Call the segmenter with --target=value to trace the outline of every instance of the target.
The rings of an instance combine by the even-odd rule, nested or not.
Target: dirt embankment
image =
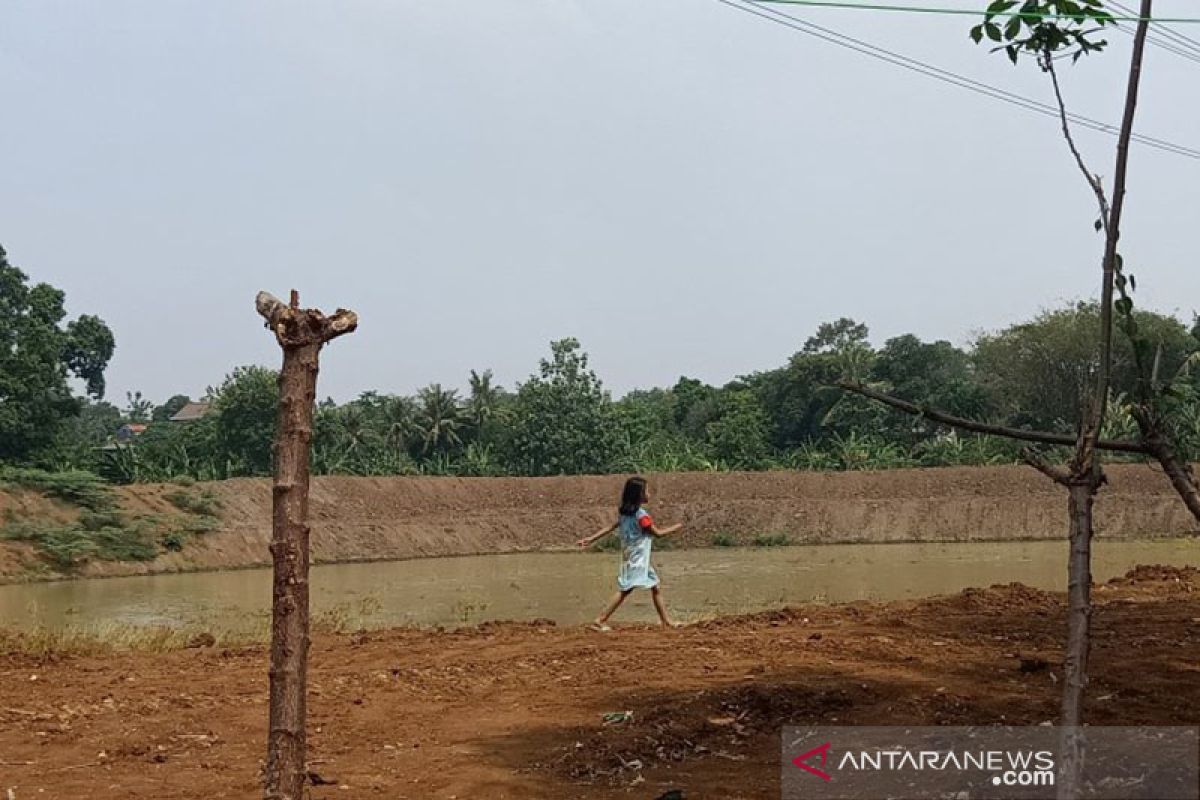
[[[673,631],[624,626],[609,634],[543,624],[493,624],[451,632],[404,630],[315,638],[311,659],[309,748],[313,800],[365,800],[369,798],[577,798],[587,800],[660,797],[676,789],[692,800],[779,798],[779,730],[785,724],[895,725],[1040,724],[1057,716],[1065,615],[1061,596],[1014,584],[914,602],[800,608],[708,622]],[[201,648],[170,653],[40,658],[0,652],[0,785],[19,799],[86,797],[94,800],[256,798],[267,717],[266,652],[252,649]],[[1195,725],[1200,719],[1200,578],[1196,571],[1146,567],[1097,590],[1086,719],[1096,725]]]
[[[747,544],[759,533],[785,533],[795,543],[833,543],[1043,539],[1063,536],[1066,498],[1058,488],[1029,468],[1011,467],[902,470],[873,473],[690,473],[653,476],[653,510],[665,522],[685,522],[684,546],[709,546],[716,533],[726,533]],[[620,476],[529,479],[377,478],[324,477],[313,480],[311,506],[313,556],[316,561],[328,562],[565,549],[578,537],[610,522],[622,480]],[[84,569],[84,575],[109,575],[262,565],[268,563],[271,494],[269,480],[243,479],[203,485],[220,499],[221,529],[192,539],[183,551],[142,563],[95,563]],[[1195,534],[1196,526],[1162,475],[1146,466],[1122,465],[1109,468],[1110,481],[1098,500],[1098,532],[1101,537],[1129,538]],[[177,487],[139,484],[121,489],[122,505],[131,514],[168,514],[174,510],[164,496]],[[17,577],[30,557],[30,550],[0,541],[0,579]],[[14,513],[24,516],[55,513],[49,503],[34,504],[0,494],[0,509],[23,503]]]

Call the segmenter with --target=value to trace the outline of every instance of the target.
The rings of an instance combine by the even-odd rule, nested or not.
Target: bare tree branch
[[[1055,482],[1063,486],[1069,486],[1070,474],[1064,469],[1050,463],[1039,451],[1031,447],[1025,447],[1021,452],[1023,459],[1031,466],[1041,472]]]
[[[1110,210],[1108,199],[1099,176],[1089,170],[1075,142],[1070,127],[1065,104],[1053,59],[1049,54],[1043,54],[1040,65],[1051,77],[1060,117],[1063,134],[1076,163],[1096,197],[1100,213],[1100,222],[1106,236],[1108,232]]]
[[[1077,436],[1038,431],[1033,431],[985,423],[949,414],[940,410],[914,404],[852,381],[838,381],[836,387],[871,399],[907,414],[931,420],[947,426],[972,432],[1046,445],[1072,447],[1078,444]],[[1111,451],[1144,454],[1148,453],[1147,447],[1139,442],[1119,440],[1102,440],[1096,443],[1098,448]]]

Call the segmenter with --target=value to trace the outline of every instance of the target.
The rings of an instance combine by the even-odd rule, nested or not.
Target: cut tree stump
[[[328,317],[315,309],[300,309],[298,292],[292,290],[289,305],[263,291],[256,296],[256,307],[282,349],[283,361],[279,379],[279,406],[274,455],[272,544],[273,576],[271,639],[269,678],[270,692],[268,747],[264,779],[264,800],[303,800],[306,777],[306,712],[307,658],[310,644],[308,503],[312,431],[320,349],[326,342],[357,329],[357,314],[341,308]]]

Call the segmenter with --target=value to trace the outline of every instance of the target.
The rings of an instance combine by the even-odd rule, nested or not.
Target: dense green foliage
[[[578,340],[569,338],[551,343],[552,359],[541,361],[539,373],[520,386],[511,408],[511,434],[506,448],[510,469],[517,474],[534,475],[601,473],[611,469],[617,452],[617,429],[611,400],[595,373],[588,368],[588,356],[582,352]]]
[[[312,465],[321,474],[545,475],[614,472],[788,468],[818,470],[880,469],[904,466],[975,465],[1018,462],[1018,445],[1008,441],[957,434],[930,422],[899,414],[829,385],[848,376],[905,398],[975,419],[1073,433],[1081,394],[1094,372],[1095,305],[1075,304],[980,337],[969,350],[904,334],[872,347],[866,325],[845,319],[822,325],[784,365],[715,387],[685,376],[670,387],[633,391],[613,401],[575,339],[556,341],[536,373],[510,393],[495,384],[491,371],[470,373],[466,394],[434,383],[410,397],[367,392],[346,404],[323,401],[316,410]],[[62,447],[61,452],[88,454],[76,467],[96,466],[114,481],[206,479],[269,474],[277,392],[273,370],[242,366],[207,393],[213,412],[194,423],[152,422],[134,446],[100,450]],[[1153,341],[1161,368],[1187,377],[1172,394],[1176,435],[1193,456],[1200,451],[1200,370],[1187,366],[1200,359],[1200,340],[1178,319],[1137,311],[1141,334]],[[1128,339],[1117,339],[1113,404],[1105,434],[1129,437],[1137,434],[1124,402],[1137,391],[1138,372]],[[76,424],[94,447],[104,443],[103,429],[130,418],[136,394],[123,412],[101,403],[86,404]],[[159,408],[141,407],[140,415],[163,421],[187,399],[178,395]]]
[[[1076,303],[979,337],[968,349],[908,334],[873,345],[866,324],[845,318],[821,324],[784,365],[715,386],[684,376],[668,388],[638,389],[614,401],[576,339],[555,341],[535,373],[510,392],[495,384],[491,371],[471,372],[465,391],[433,384],[408,397],[369,391],[342,405],[327,399],[316,408],[312,446],[314,471],[320,474],[546,475],[613,472],[787,468],[825,470],[1006,463],[1018,460],[1018,446],[1008,441],[961,435],[928,421],[899,414],[831,385],[845,377],[961,416],[1015,426],[1074,433],[1083,392],[1096,371],[1097,306]],[[100,400],[104,368],[113,351],[112,336],[98,319],[85,317],[63,327],[62,293],[43,284],[29,288],[24,274],[8,265],[0,252],[0,344],[0,442],[0,462],[13,466],[0,480],[34,486],[78,504],[103,503],[103,499],[80,500],[98,487],[94,472],[113,482],[204,480],[270,474],[278,395],[276,371],[260,366],[238,367],[204,395],[211,413],[191,422],[169,421],[191,398],[177,393],[158,406],[139,392],[128,392],[124,409]],[[1176,439],[1190,458],[1200,453],[1200,318],[1190,328],[1176,318],[1128,308],[1127,327],[1138,332],[1115,340],[1112,407],[1107,415],[1106,436],[1136,436],[1128,404],[1146,393],[1147,362],[1171,383],[1161,394]],[[114,435],[126,422],[148,425],[136,438],[119,442]],[[75,398],[67,387],[71,373],[83,380],[94,398]]]
[[[105,512],[115,507],[116,501],[111,487],[95,474],[84,470],[75,470],[59,472],[51,472],[41,469],[0,466],[0,486],[11,486],[37,491],[45,495],[93,512]]]
[[[1080,304],[1069,308],[1041,314],[1033,320],[981,338],[976,345],[975,360],[991,397],[995,398],[1004,417],[1025,425],[1047,429],[1067,430],[1072,428],[1088,386],[1093,381],[1098,365],[1095,344],[1099,336],[1098,314],[1095,304]],[[1177,319],[1146,312],[1135,312],[1140,335],[1150,341],[1159,355],[1162,374],[1175,374],[1197,347],[1197,341]],[[1114,394],[1129,396],[1135,392],[1139,376],[1133,348],[1128,337],[1117,335],[1114,339],[1112,371]]]
[[[1107,40],[1093,38],[1107,26],[1116,24],[1112,14],[1105,9],[1101,0],[993,0],[987,7],[984,22],[970,29],[970,36],[977,44],[986,38],[1003,50],[1015,65],[1022,54],[1040,57],[1048,53],[1070,56],[1075,60],[1090,53],[1102,51],[1107,45]]]
[[[0,246],[0,461],[25,462],[37,459],[50,448],[68,420],[78,415],[81,403],[70,392],[68,380],[71,375],[85,382],[87,395],[98,398],[104,394],[104,370],[114,351],[113,335],[103,321],[93,316],[82,316],[63,325],[66,316],[63,292],[45,283],[30,285],[26,274],[8,262],[6,252]]]

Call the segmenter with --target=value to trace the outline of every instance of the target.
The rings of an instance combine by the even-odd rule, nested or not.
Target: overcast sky
[[[139,388],[157,402],[176,392],[197,395],[239,363],[278,364],[278,349],[252,310],[256,291],[299,289],[306,304],[359,311],[361,330],[326,349],[319,393],[345,400],[367,389],[406,393],[432,381],[463,386],[467,370],[491,367],[507,387],[529,375],[553,338],[578,336],[613,392],[670,383],[683,373],[713,382],[781,364],[822,321],[846,315],[868,322],[875,342],[906,332],[963,343],[977,330],[996,328],[1095,290],[1101,242],[1091,228],[1095,207],[1051,120],[913,75],[707,0],[384,0],[169,2],[6,0],[0,8],[0,241],[26,273],[65,289],[71,314],[97,313],[115,329],[118,350],[108,372],[111,400]],[[1200,214],[1200,162],[1137,147],[1133,154],[1124,251],[1138,282],[1140,303],[1188,318],[1200,302],[1195,236]],[[792,8],[790,13],[1011,90],[1049,100],[1047,81],[1031,63],[1016,69],[967,40],[972,18]],[[1151,48],[1137,127],[1144,133],[1200,148],[1200,65]],[[1072,108],[1108,122],[1119,119],[1130,37],[1114,34],[1112,52],[1063,70]],[[1110,177],[1114,138],[1083,132],[1078,138],[1097,169]],[[1196,14],[1195,1],[1159,0],[1159,13]],[[981,8],[985,1],[941,0],[942,5]]]

